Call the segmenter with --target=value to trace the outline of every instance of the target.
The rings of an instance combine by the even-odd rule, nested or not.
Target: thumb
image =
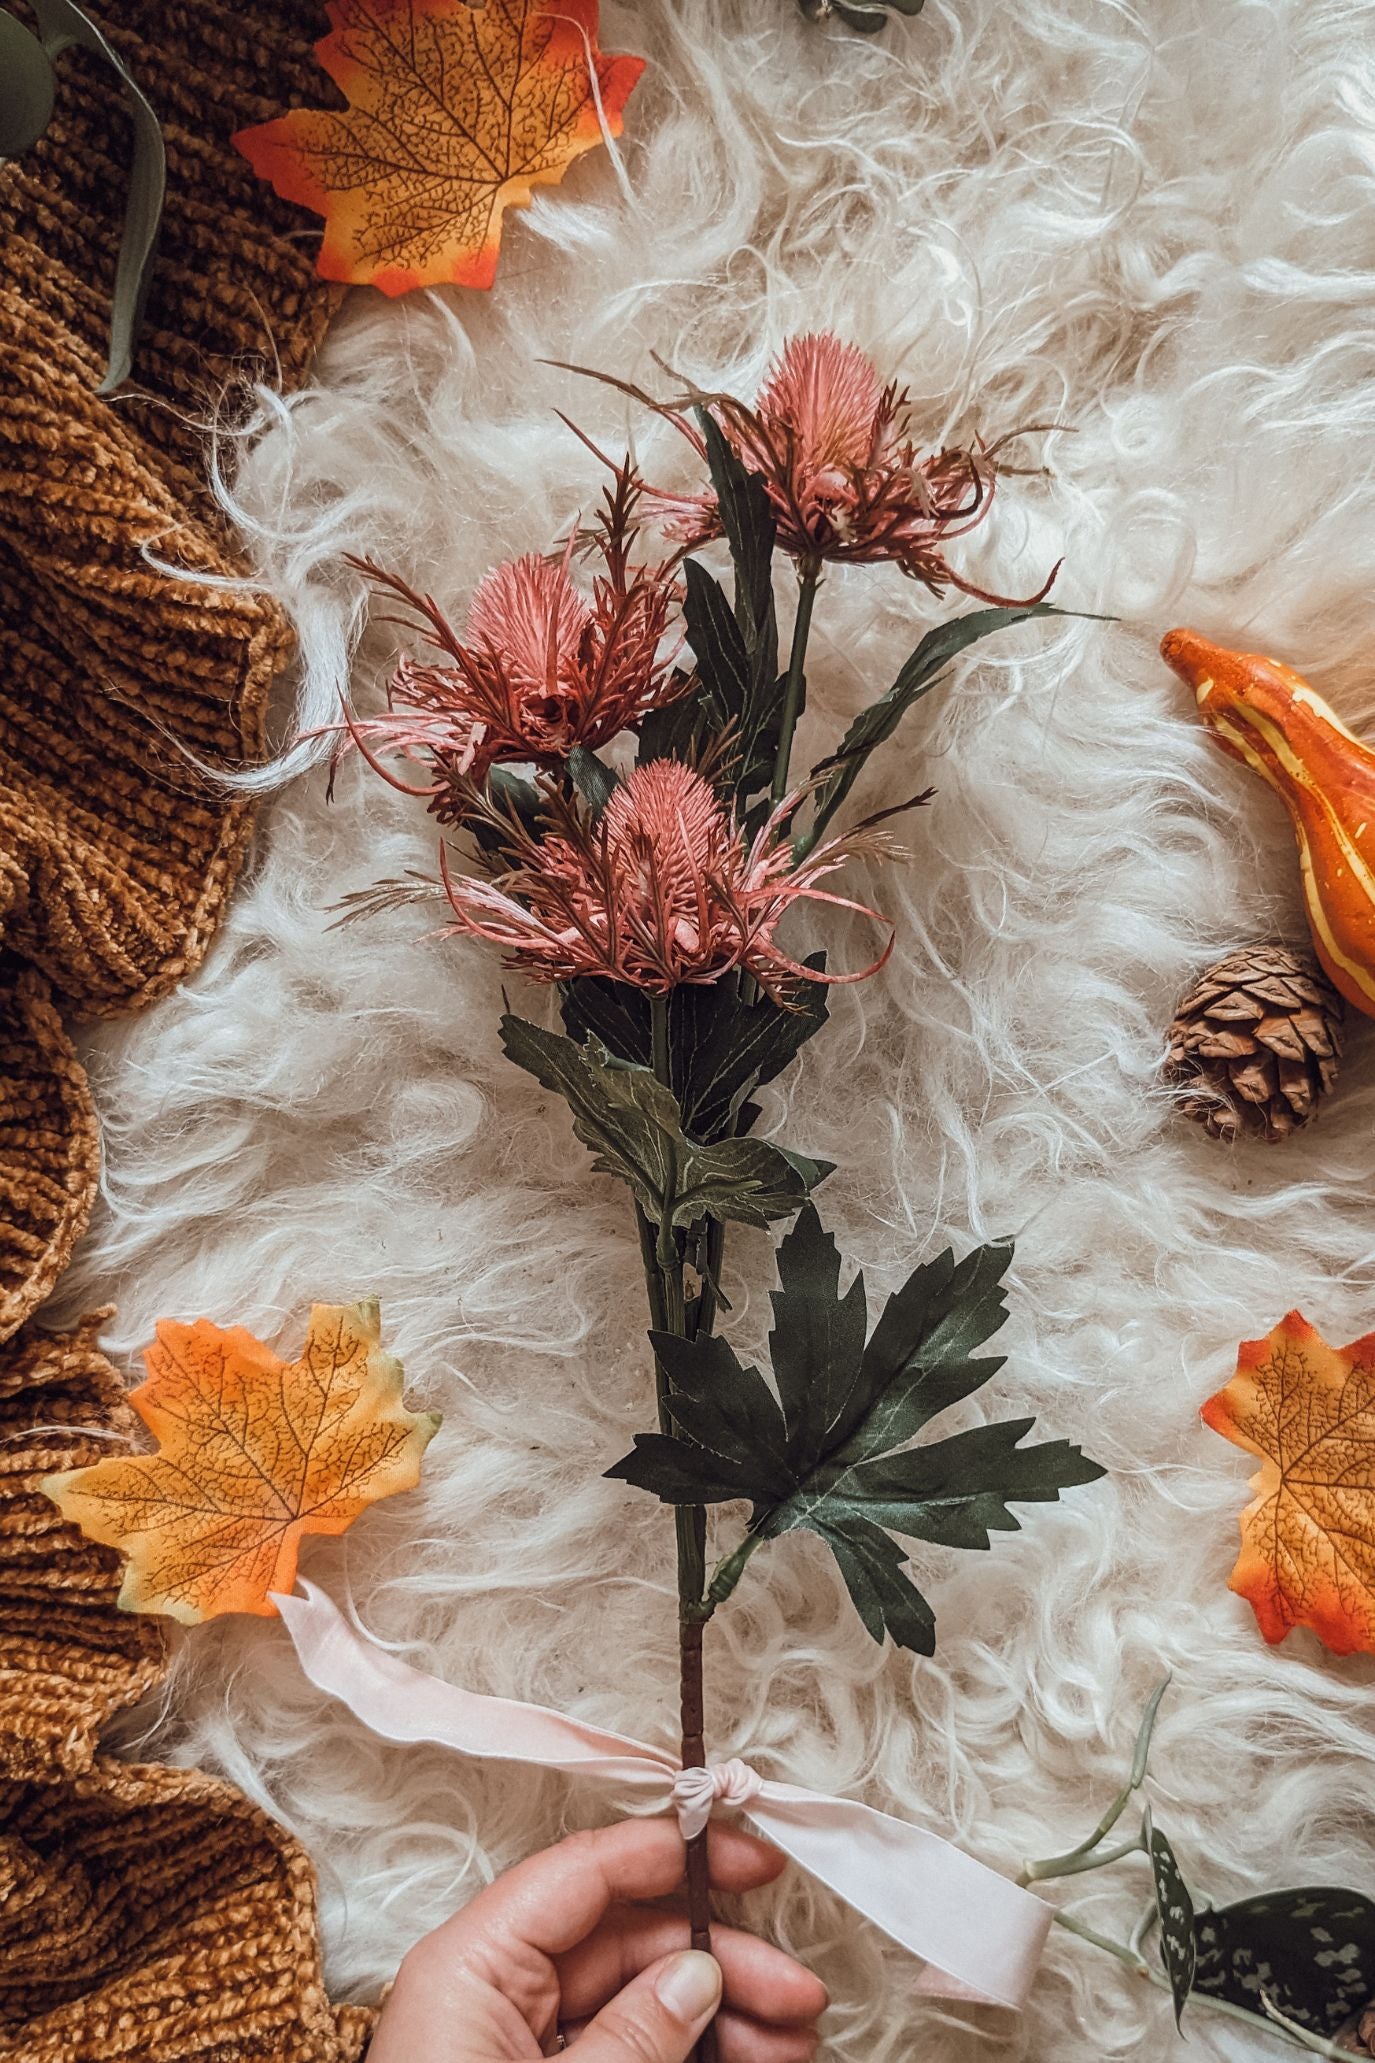
[[[712,1955],[689,1949],[669,1956],[650,1966],[603,2007],[576,2040],[577,2063],[684,2063],[722,2000],[722,1972]]]

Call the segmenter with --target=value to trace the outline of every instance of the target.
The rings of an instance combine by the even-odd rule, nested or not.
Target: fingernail
[[[715,1959],[707,1953],[689,1950],[677,1954],[664,1966],[655,1983],[655,1991],[660,2002],[671,2015],[686,2023],[694,2022],[712,2012],[719,2002],[722,1990],[722,1973]]]

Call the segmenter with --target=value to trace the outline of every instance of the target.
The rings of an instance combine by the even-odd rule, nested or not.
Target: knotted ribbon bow
[[[306,1676],[321,1690],[340,1700],[375,1732],[392,1741],[444,1745],[468,1756],[521,1763],[595,1779],[677,1812],[685,1838],[703,1830],[717,1801],[740,1808],[758,1832],[924,1963],[915,1988],[928,1996],[1020,2009],[1032,1980],[1053,1915],[1046,1903],[933,1834],[859,1803],[764,1779],[741,1760],[687,1770],[666,1750],[595,1728],[545,1707],[469,1692],[413,1669],[352,1628],[325,1593],[303,1580],[296,1595],[274,1595]]]

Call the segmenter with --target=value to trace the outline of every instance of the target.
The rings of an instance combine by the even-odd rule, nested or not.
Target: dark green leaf
[[[568,757],[568,771],[574,785],[594,819],[600,816],[618,785],[617,775],[586,747],[579,745],[573,748]]]
[[[821,20],[833,13],[849,26],[865,34],[877,33],[885,24],[890,12],[913,18],[921,12],[926,0],[800,0],[801,10],[808,19]]]
[[[681,985],[671,994],[669,1013],[670,1074],[686,1134],[705,1143],[745,1131],[745,1100],[783,1071],[827,1018],[826,991],[820,982],[801,988],[794,1004],[786,1010],[763,995],[752,1004],[742,1000],[735,984],[726,980],[705,986]],[[620,1060],[648,1066],[651,1056],[650,1010],[642,990],[596,978],[583,978],[567,985],[562,996],[563,1022],[574,1039],[595,1036]],[[805,963],[810,969],[824,969],[824,955],[815,955]]]
[[[703,687],[701,705],[710,735],[719,735],[729,725],[733,727],[731,778],[738,795],[746,796],[770,782],[778,742],[781,701],[770,662],[750,650],[720,584],[690,557],[683,565],[686,584],[685,615],[688,642],[694,654]]]
[[[50,57],[36,37],[10,13],[0,11],[0,159],[14,158],[31,148],[45,132],[51,119],[55,95],[55,76]]]
[[[780,1244],[770,1354],[775,1388],[721,1341],[654,1338],[670,1384],[670,1409],[680,1436],[639,1436],[634,1452],[609,1472],[675,1503],[751,1499],[748,1546],[805,1527],[829,1542],[866,1627],[920,1653],[932,1651],[934,1619],[889,1534],[986,1549],[993,1531],[1016,1528],[1009,1501],[1045,1501],[1102,1475],[1102,1469],[1065,1442],[1021,1447],[1030,1419],[990,1425],[919,1448],[907,1444],[929,1419],[976,1388],[1001,1365],[996,1359],[973,1360],[970,1353],[1002,1320],[1000,1284],[1010,1259],[1010,1246],[983,1249],[956,1265],[949,1255],[917,1271],[889,1302],[866,1347],[863,1279],[840,1295],[838,1252],[810,1204]]]
[[[158,118],[138,85],[100,29],[70,0],[29,0],[49,55],[76,44],[93,52],[114,71],[122,85],[133,125],[133,148],[123,228],[112,299],[108,368],[97,392],[108,395],[128,377],[154,267],[165,191],[165,152]]]
[[[1375,1996],[1375,1901],[1358,1892],[1328,1887],[1310,1887],[1268,1892],[1218,1909],[1203,1908],[1196,1916],[1197,1964],[1192,1987],[1201,1995],[1224,1999],[1264,2018],[1263,1993],[1290,2019],[1315,2033],[1329,2037]]]
[[[938,626],[926,634],[909,657],[890,688],[854,720],[837,751],[814,768],[813,774],[829,776],[818,791],[810,839],[818,837],[849,793],[871,752],[893,735],[905,714],[928,692],[956,656],[973,643],[1001,629],[1032,618],[1066,614],[1053,605],[1044,602],[1014,607],[996,607],[977,610]]]
[[[680,695],[665,706],[651,711],[638,725],[637,765],[643,765],[657,759],[675,759],[694,765],[700,760],[710,714],[697,691]]]
[[[628,1183],[655,1226],[685,1226],[705,1215],[759,1226],[796,1211],[807,1198],[809,1165],[762,1141],[742,1139],[703,1146],[686,1139],[674,1095],[645,1067],[617,1062],[596,1038],[582,1045],[507,1013],[500,1021],[501,1040],[508,1057],[569,1103],[576,1135],[595,1155],[594,1166]]]
[[[543,807],[540,793],[533,782],[504,765],[498,764],[491,768],[487,777],[487,795],[498,811],[515,819],[532,838],[540,836]],[[500,823],[489,820],[485,815],[474,813],[465,826],[478,848],[491,858],[501,855],[508,850],[508,840]]]
[[[598,977],[578,977],[560,988],[560,1010],[566,1032],[580,1044],[595,1037],[618,1061],[649,1067],[652,1057],[651,1011],[648,997],[642,989]],[[675,1069],[673,1086],[681,1106],[685,1129],[689,1129],[685,1098]],[[680,986],[670,997],[671,1012],[679,996],[688,992]],[[674,1052],[670,1017],[670,1053]]]
[[[702,685],[705,702],[718,732],[741,718],[750,693],[750,657],[744,637],[719,582],[691,557],[683,563],[685,583],[684,615],[687,637]]]
[[[834,0],[834,12],[841,21],[862,34],[876,34],[882,30],[888,19],[886,9],[847,4],[847,0]]]
[[[922,1266],[888,1300],[865,1350],[862,1390],[883,1394],[899,1417],[891,1421],[884,1410],[871,1411],[863,1432],[868,1452],[915,1436],[932,1417],[976,1391],[1003,1366],[1003,1357],[972,1358],[972,1351],[1000,1329],[1007,1314],[1002,1281],[1013,1255],[1009,1243],[995,1243],[975,1249],[958,1264],[950,1250]],[[838,1430],[848,1440],[852,1427],[847,1420]]]
[[[1195,1918],[1192,1900],[1167,1837],[1153,1825],[1149,1807],[1144,1814],[1144,1830],[1152,1871],[1160,1930],[1161,1955],[1170,1984],[1177,2027],[1194,1980],[1196,1960]]]
[[[800,1218],[793,1236],[781,1243],[777,1257],[779,1288],[770,1294],[776,1320],[769,1339],[771,1365],[791,1438],[795,1463],[810,1468],[843,1439],[862,1385],[867,1313],[864,1280],[858,1272],[843,1298],[839,1293],[840,1254],[814,1209]]]
[[[696,413],[705,440],[707,461],[733,566],[735,581],[735,615],[752,661],[758,656],[766,673],[777,674],[777,638],[772,589],[775,525],[769,497],[760,477],[746,470],[710,412],[700,408]]]
[[[697,410],[734,572],[734,616],[748,670],[744,694],[736,713],[738,754],[737,791],[743,796],[769,781],[779,738],[783,693],[779,671],[777,625],[772,583],[775,525],[768,496],[760,477],[747,472],[710,412]],[[706,605],[705,591],[698,598]]]
[[[864,1519],[851,1518],[841,1527],[815,1527],[834,1554],[852,1601],[868,1633],[881,1644],[887,1632],[898,1645],[915,1653],[932,1654],[935,1647],[935,1617],[931,1605],[907,1574],[905,1550],[879,1527]]]

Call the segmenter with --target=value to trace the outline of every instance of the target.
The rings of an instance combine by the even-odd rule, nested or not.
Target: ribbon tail
[[[303,1579],[295,1595],[273,1594],[305,1674],[318,1689],[338,1699],[379,1736],[399,1743],[433,1743],[479,1759],[524,1763],[572,1775],[587,1775],[644,1797],[656,1807],[666,1806],[679,1765],[675,1757],[632,1739],[598,1729],[545,1707],[468,1691],[415,1669],[351,1626],[324,1592]]]
[[[1050,1905],[934,1834],[862,1804],[768,1781],[745,1809],[759,1832],[925,1964],[917,1988],[926,1995],[1022,2010],[1054,1915]]]

